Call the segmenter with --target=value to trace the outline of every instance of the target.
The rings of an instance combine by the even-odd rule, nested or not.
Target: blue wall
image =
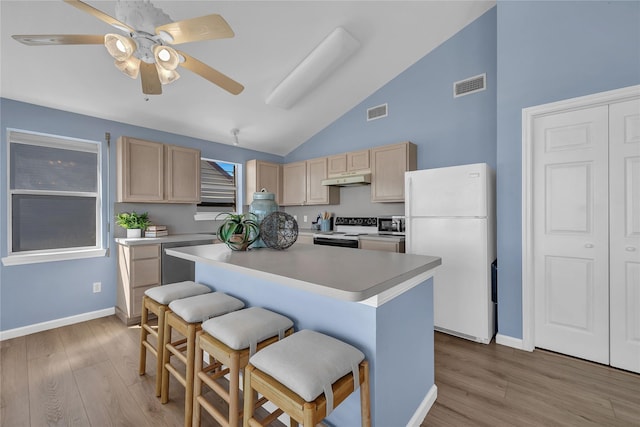
[[[116,296],[116,262],[113,249],[109,257],[80,260],[51,262],[7,267],[0,265],[0,330],[5,331],[15,328],[114,307]],[[0,156],[1,171],[0,184],[0,256],[7,257],[7,183],[6,178],[7,128],[13,128],[103,142],[103,170],[107,170],[105,132],[111,133],[111,159],[109,175],[104,174],[103,189],[108,182],[110,188],[109,205],[104,208],[105,219],[113,218],[113,202],[115,198],[115,147],[117,137],[124,135],[201,149],[202,156],[241,163],[252,158],[281,162],[282,157],[187,137],[19,102],[2,98],[0,102],[0,131],[1,135]],[[102,292],[93,294],[91,284],[98,281],[102,282]],[[108,240],[113,248],[113,228]]]
[[[497,202],[499,274],[498,283],[498,314],[500,334],[522,339],[521,180],[522,108],[633,85],[640,84],[640,2],[611,1],[595,2],[499,1],[497,19],[498,38],[497,47],[498,81],[497,104]]]
[[[493,8],[417,62],[328,127],[318,133],[303,145],[286,156],[285,161],[295,161],[410,140],[418,146],[418,169],[470,163],[485,162],[496,168],[496,11]],[[453,82],[482,74],[487,73],[487,91],[453,99]],[[366,109],[384,103],[388,103],[388,117],[366,122]]]

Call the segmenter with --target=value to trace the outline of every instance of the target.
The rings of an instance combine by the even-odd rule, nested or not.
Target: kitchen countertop
[[[177,234],[154,238],[149,237],[135,238],[115,238],[115,242],[120,245],[129,246],[152,244],[157,244],[179,242],[189,242],[202,240],[204,244],[208,239],[210,242],[216,239],[215,233],[209,234]]]
[[[350,301],[362,301],[379,295],[428,272],[441,264],[441,257],[412,255],[378,251],[355,251],[349,248],[344,248],[315,245],[296,244],[283,251],[266,248],[244,251],[233,251],[223,244],[210,244],[181,248],[167,249],[166,254],[189,260],[225,268],[311,292],[338,299]]]

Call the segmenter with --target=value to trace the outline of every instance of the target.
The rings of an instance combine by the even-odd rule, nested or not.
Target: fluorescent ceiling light
[[[301,98],[316,87],[342,64],[361,44],[343,28],[338,27],[321,42],[271,93],[266,100],[267,104],[287,109],[294,105]]]

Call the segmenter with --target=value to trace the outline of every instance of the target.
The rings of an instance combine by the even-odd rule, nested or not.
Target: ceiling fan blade
[[[151,95],[160,95],[162,92],[161,84],[155,64],[149,64],[141,60],[140,65],[140,73],[143,93]]]
[[[93,44],[97,44],[99,45],[104,44],[104,35],[92,35],[70,34],[49,34],[45,35],[13,35],[12,38],[23,44],[31,46],[56,45],[72,45]]]
[[[223,89],[235,95],[237,95],[243,91],[244,86],[227,76],[214,69],[200,61],[182,52],[178,52],[178,54],[184,57],[185,61],[179,65],[184,67],[217,85]]]
[[[78,0],[64,0],[66,3],[94,16],[99,19],[108,24],[123,31],[131,33],[135,31],[135,30],[126,24],[93,7],[88,4]]]
[[[156,33],[162,37],[162,33],[166,33],[170,35],[173,40],[166,40],[172,44],[178,44],[197,41],[234,37],[234,33],[223,17],[217,14],[214,14],[205,16],[174,22],[160,26],[156,28]]]

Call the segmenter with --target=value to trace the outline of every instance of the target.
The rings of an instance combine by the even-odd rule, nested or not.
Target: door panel
[[[536,346],[602,363],[609,363],[608,181],[608,106],[601,106],[587,109],[539,117],[534,120],[533,149],[534,163],[533,176],[534,232],[535,340]]]
[[[640,100],[634,100],[610,105],[610,244],[610,261],[611,275],[610,286],[611,308],[611,365],[640,373]]]

